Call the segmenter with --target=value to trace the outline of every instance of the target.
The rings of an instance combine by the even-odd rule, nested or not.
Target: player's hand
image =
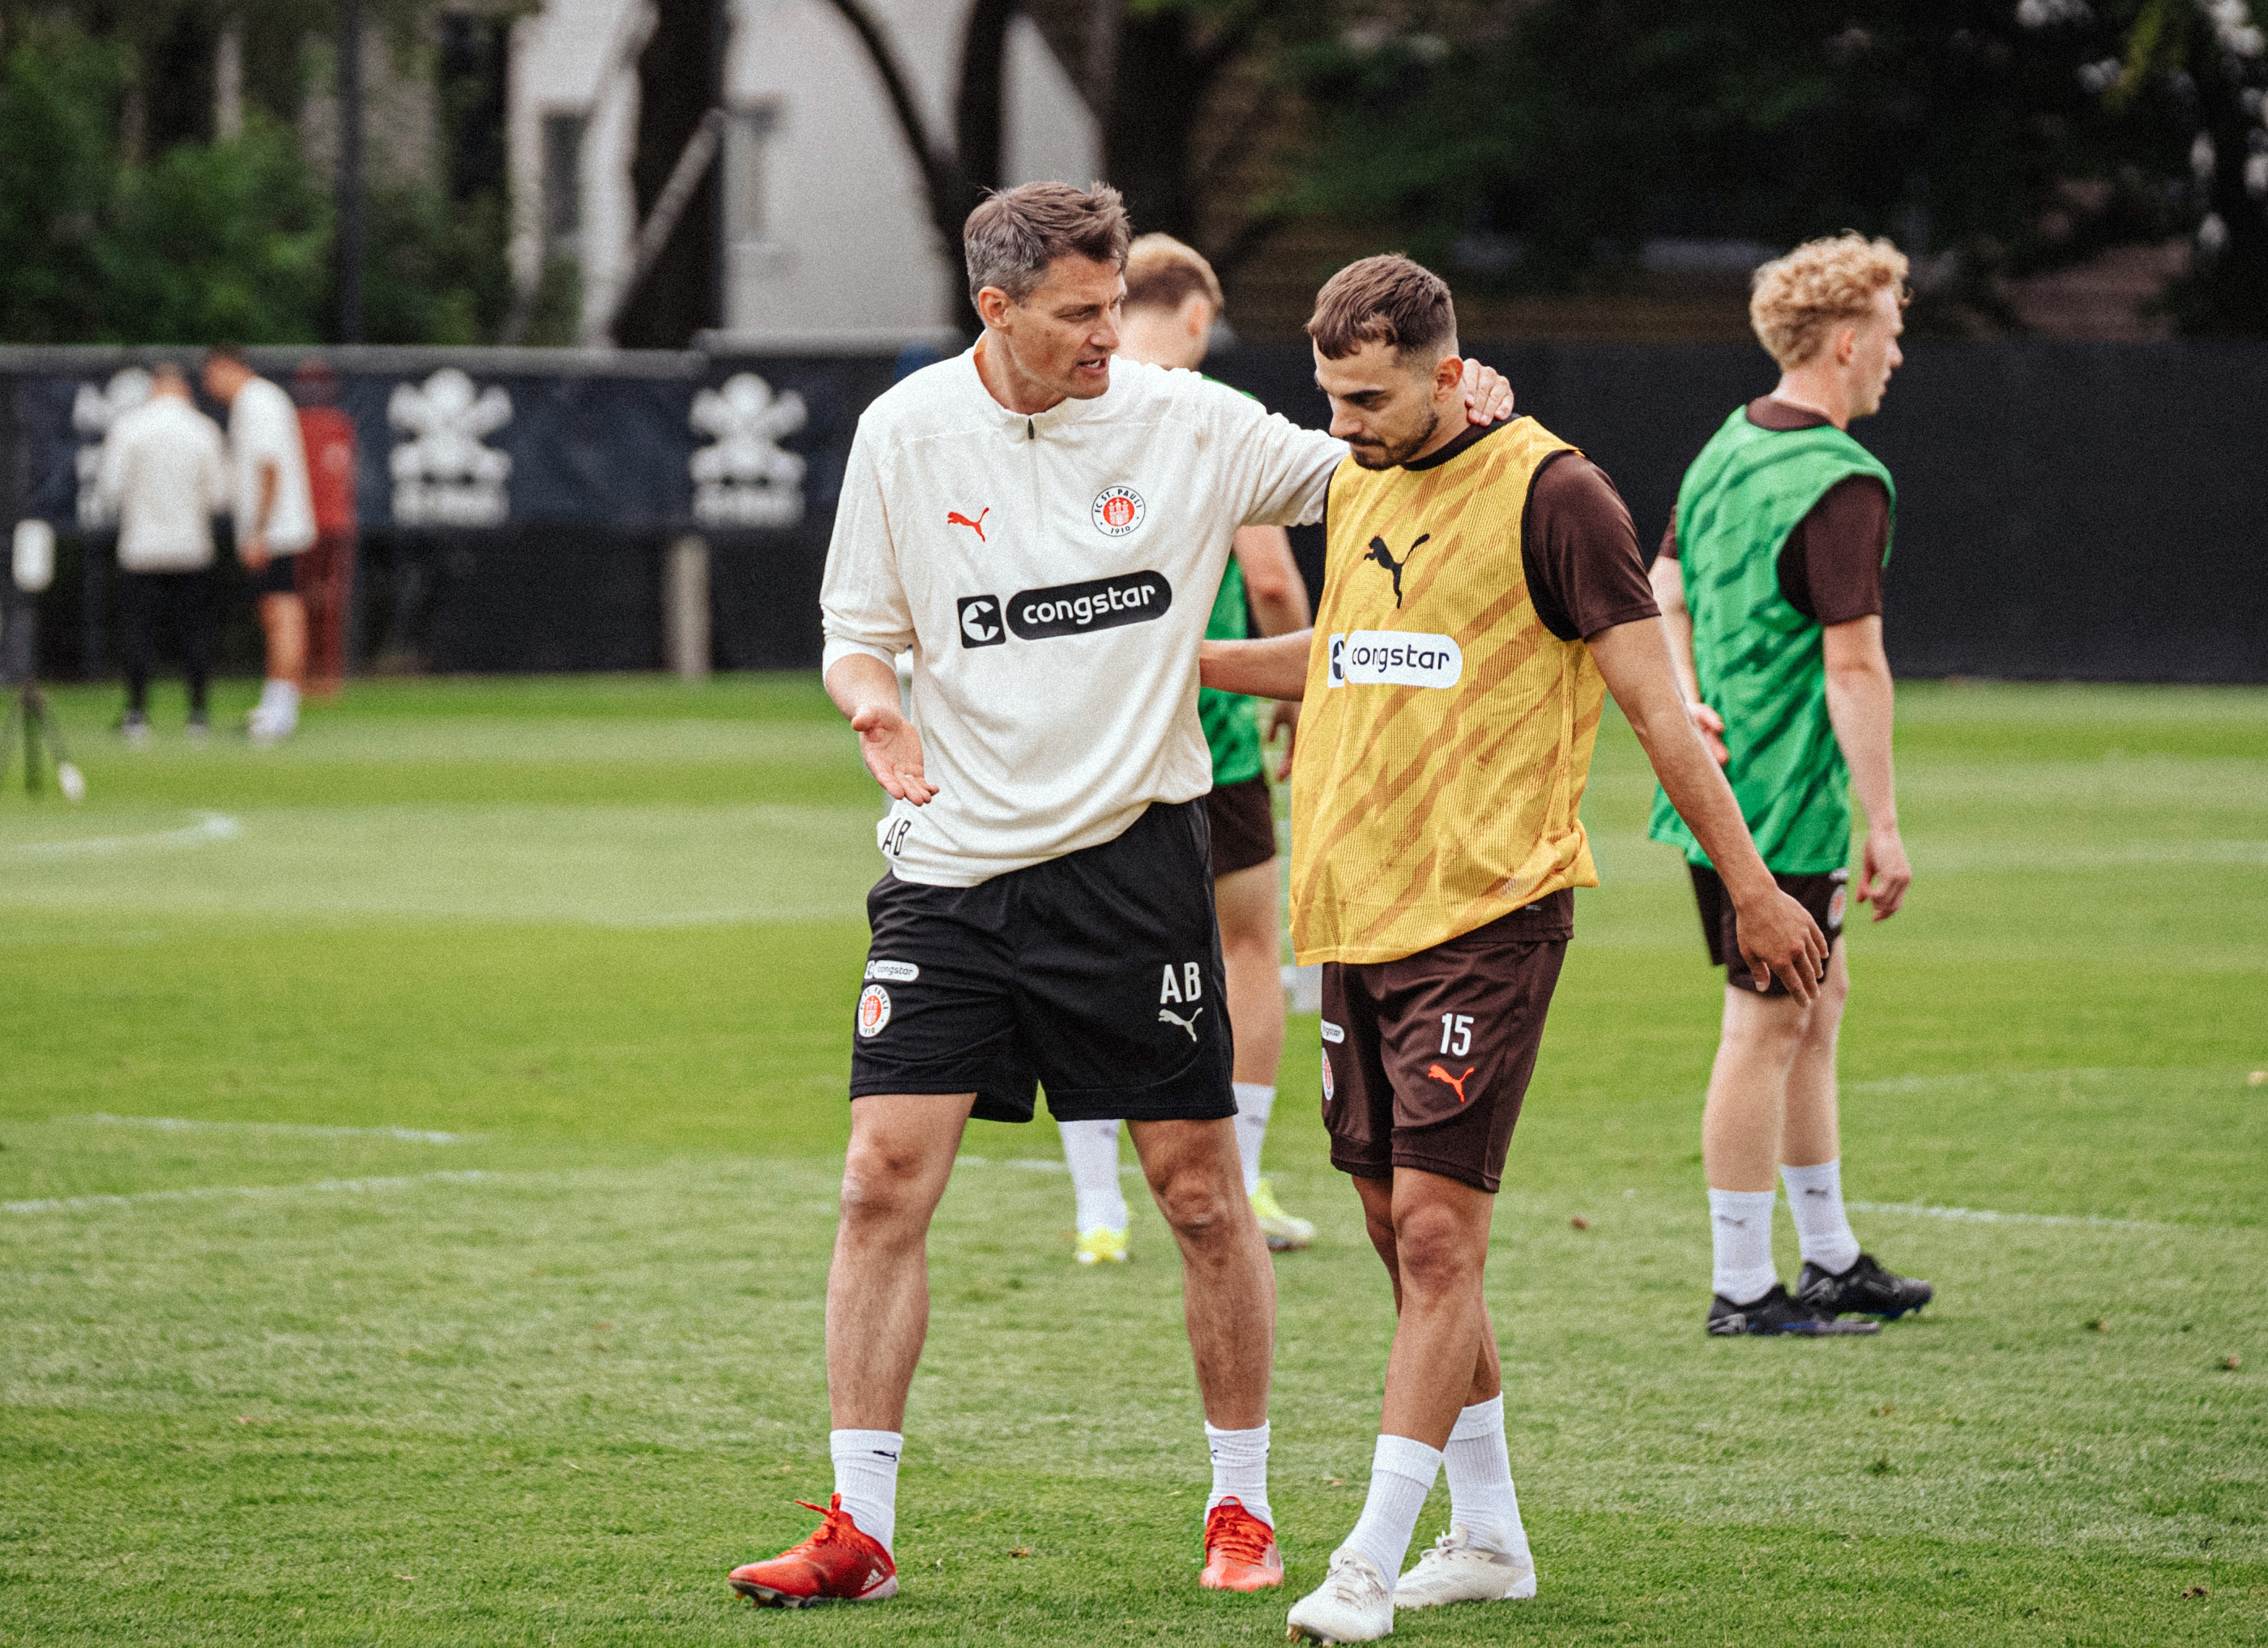
[[[273,558],[263,536],[253,535],[239,541],[238,553],[240,563],[247,569],[256,573],[264,570]]]
[[[1825,973],[1829,956],[1828,943],[1815,920],[1799,901],[1775,887],[1764,898],[1748,905],[1736,904],[1737,937],[1743,960],[1748,964],[1755,987],[1760,993],[1769,990],[1772,977],[1777,975],[1793,997],[1808,1005],[1815,998]]]
[[[1857,901],[1874,904],[1873,920],[1878,923],[1897,913],[1914,877],[1898,831],[1894,827],[1881,831],[1869,830],[1864,847],[1861,874],[1856,891]]]
[[[1283,750],[1277,767],[1276,776],[1280,782],[1290,779],[1295,747],[1297,728],[1301,705],[1298,701],[1272,701],[1262,731],[1262,742],[1264,746],[1274,742],[1278,732],[1283,734]]]
[[[850,718],[850,725],[859,734],[861,754],[873,775],[890,796],[918,806],[926,804],[937,792],[937,787],[928,783],[924,776],[924,753],[918,731],[894,707],[870,705],[857,711]]]
[[[1695,701],[1687,703],[1685,707],[1689,717],[1716,763],[1722,768],[1729,764],[1729,749],[1722,736],[1726,725],[1721,716],[1707,704]]]
[[[1477,425],[1490,424],[1511,417],[1515,401],[1514,391],[1502,375],[1476,359],[1469,357],[1462,362],[1466,407],[1469,423]]]

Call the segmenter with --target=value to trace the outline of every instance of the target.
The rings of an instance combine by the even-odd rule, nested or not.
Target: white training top
[[[257,519],[261,495],[259,470],[263,463],[273,462],[277,467],[276,492],[267,520],[267,548],[272,555],[293,555],[313,545],[316,535],[305,450],[297,409],[287,393],[273,382],[255,377],[242,385],[230,407],[229,439],[236,466],[235,521],[239,540],[248,534]]]
[[[221,431],[216,423],[180,395],[158,394],[115,420],[103,440],[98,475],[99,491],[116,508],[121,526],[116,553],[121,568],[130,572],[171,572],[202,570],[215,560],[211,518],[230,504],[229,473]]]
[[[961,887],[1115,839],[1152,802],[1187,802],[1210,790],[1212,767],[1197,717],[1197,652],[1237,527],[1244,524],[1303,524],[1319,519],[1344,444],[1269,413],[1254,399],[1191,372],[1114,360],[1106,394],[1028,416],[1004,408],[983,385],[975,361],[972,350],[917,372],[875,401],[862,416],[849,460],[821,589],[827,666],[856,651],[888,662],[912,648],[914,703],[935,798],[919,808],[896,802],[878,833],[900,879]]]

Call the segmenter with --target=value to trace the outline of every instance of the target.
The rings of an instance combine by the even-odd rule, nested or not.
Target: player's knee
[[[1392,1233],[1397,1273],[1404,1288],[1419,1295],[1447,1293],[1471,1284],[1482,1268],[1483,1254],[1475,1251],[1462,1227],[1445,1212],[1436,1214],[1421,1210],[1399,1218]]]
[[[847,1156],[841,1193],[841,1209],[845,1222],[865,1225],[891,1222],[906,1217],[919,1203],[919,1187],[924,1163],[918,1151],[876,1144],[854,1144]]]
[[[1172,1174],[1156,1194],[1160,1212],[1179,1237],[1200,1243],[1223,1236],[1230,1228],[1236,1204],[1213,1174],[1184,1170]]]

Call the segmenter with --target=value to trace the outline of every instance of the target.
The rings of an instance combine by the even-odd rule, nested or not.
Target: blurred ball
[[[58,784],[64,797],[70,802],[76,804],[83,802],[86,792],[85,782],[82,773],[72,761],[60,762],[57,769]]]

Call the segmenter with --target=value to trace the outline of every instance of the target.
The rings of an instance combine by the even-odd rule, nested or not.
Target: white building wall
[[[966,324],[957,247],[946,248],[930,224],[923,185],[883,86],[858,39],[828,0],[734,0],[725,85],[740,135],[726,143],[725,331],[737,347],[889,347]],[[514,273],[524,283],[540,276],[543,256],[543,122],[546,114],[585,114],[579,257],[586,317],[611,307],[637,231],[630,173],[637,107],[636,56],[652,26],[650,0],[548,0],[541,13],[519,24],[513,43],[510,138],[515,191]],[[1005,167],[1010,182],[1055,177],[1083,184],[1099,172],[1099,134],[1075,87],[1028,18],[1012,24],[1006,61]],[[948,140],[968,0],[869,0],[932,135]]]

